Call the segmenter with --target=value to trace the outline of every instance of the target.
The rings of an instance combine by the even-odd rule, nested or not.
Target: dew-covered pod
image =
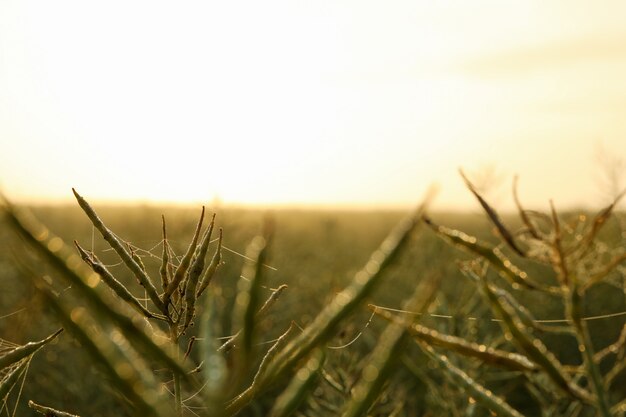
[[[42,414],[48,417],[80,417],[77,415],[55,409],[51,407],[44,406],[33,401],[29,399],[28,407],[40,414]]]
[[[170,261],[170,248],[167,236],[167,233],[165,217],[166,216],[162,215],[162,248],[161,265],[159,271],[161,278],[161,284],[164,291],[166,290],[169,284],[170,280],[172,276],[172,267]]]
[[[30,342],[24,345],[12,349],[0,356],[0,369],[3,369],[32,355],[41,348],[56,338],[64,329],[60,329],[49,336],[42,340],[34,342]]]
[[[196,296],[200,297],[212,281],[218,268],[222,262],[222,251],[223,231],[220,227],[219,233],[218,244],[211,261],[209,265],[200,280],[197,291]]]
[[[176,269],[173,276],[172,280],[167,287],[162,297],[162,304],[165,312],[166,312],[173,293],[179,289],[179,286],[185,277],[188,269],[190,265],[198,243],[204,217],[205,209],[203,205],[200,218],[197,224],[195,232],[191,242],[187,250]]]
[[[450,362],[450,360],[444,355],[437,354],[430,345],[424,344],[423,347],[425,351],[429,352],[431,357],[444,369],[446,375],[451,381],[464,389],[472,399],[473,398],[487,408],[495,415],[505,417],[525,417],[513,408],[501,398],[496,395],[473,379],[463,371]]]
[[[416,340],[421,341],[433,346],[443,347],[464,356],[473,357],[481,360],[483,363],[516,371],[528,371],[533,372],[537,370],[537,366],[523,355],[512,353],[471,342],[459,337],[443,334],[435,330],[416,323],[414,324],[404,324],[409,332]],[[371,306],[374,312],[388,320],[401,324],[404,322],[398,317],[393,315],[386,311],[376,308],[376,306]]]
[[[512,263],[499,248],[480,241],[475,237],[460,231],[435,224],[431,219],[425,218],[426,223],[441,237],[452,244],[480,257],[484,259],[503,277],[511,282],[514,286],[532,289],[543,289],[550,292],[555,292],[555,289],[550,288],[546,288],[530,279],[527,273]]]
[[[131,271],[134,274],[138,281],[144,288],[149,298],[159,310],[163,310],[163,305],[156,289],[151,279],[146,272],[133,258],[131,254],[127,251],[111,230],[107,227],[87,201],[73,189],[72,190],[78,203],[92,223],[111,247],[118,255],[123,262]]]
[[[525,257],[526,253],[525,252],[514,239],[513,235],[504,224],[495,209],[489,205],[485,199],[480,194],[474,186],[461,169],[460,173],[466,185],[470,191],[476,198],[498,231],[501,237],[514,252],[520,256]]]
[[[127,303],[133,308],[148,318],[153,318],[158,316],[151,312],[132,294],[128,288],[118,281],[100,260],[93,254],[88,254],[75,240],[74,242],[75,246],[84,262],[96,273],[100,276],[101,280],[121,299]]]
[[[198,283],[205,266],[205,260],[208,250],[215,222],[215,214],[213,214],[210,224],[202,238],[201,243],[194,260],[193,260],[188,272],[187,282],[184,291],[184,296],[185,306],[183,326],[183,331],[191,324],[195,314],[195,307],[198,296],[197,291]]]

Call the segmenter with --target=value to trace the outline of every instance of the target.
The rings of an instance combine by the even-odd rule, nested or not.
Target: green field
[[[470,416],[509,415],[490,402],[497,396],[524,416],[567,416],[623,415],[625,411],[624,334],[626,315],[587,319],[626,311],[624,263],[619,263],[572,305],[548,291],[520,288],[490,270],[487,276],[494,286],[508,292],[538,320],[570,317],[570,321],[542,324],[531,330],[529,323],[519,323],[524,335],[537,346],[545,346],[559,363],[556,372],[501,325],[496,307],[460,269],[473,267],[457,262],[479,259],[475,252],[465,251],[445,240],[421,221],[398,258],[389,266],[376,287],[332,328],[311,351],[275,377],[238,414],[266,416],[290,382],[299,380],[293,373],[317,352],[324,352],[325,362],[313,372],[315,377],[293,416],[330,416],[347,414],[361,391],[371,396],[360,415],[383,416]],[[237,294],[246,291],[261,304],[282,284],[289,285],[268,313],[255,322],[250,356],[242,360],[240,344],[221,356],[225,370],[240,372],[229,376],[230,391],[205,389],[183,404],[182,416],[207,415],[204,406],[223,393],[228,401],[250,384],[264,354],[293,321],[292,339],[312,322],[350,282],[406,212],[276,210],[268,211],[216,208],[216,226],[224,229],[222,263],[196,311],[196,323],[179,338],[183,353],[191,336],[212,338],[214,344],[192,349],[188,362],[197,365],[214,357],[206,352],[243,328],[238,313]],[[139,415],[137,407],[85,349],[69,329],[34,355],[26,375],[12,389],[1,415],[31,415],[27,400],[83,416]],[[60,273],[39,257],[9,225],[6,214],[0,229],[0,336],[4,341],[0,355],[11,349],[8,341],[20,345],[46,337],[61,326],[58,317],[32,283],[44,277],[51,293],[78,315],[77,305],[90,312],[90,303],[59,277]],[[101,218],[120,239],[133,245],[149,276],[158,278],[162,251],[161,214],[165,214],[172,253],[183,256],[196,227],[200,208],[95,206]],[[434,288],[433,299],[420,302],[425,314],[417,316],[385,310],[399,317],[419,317],[419,323],[447,335],[508,352],[516,352],[532,363],[532,371],[493,366],[493,357],[479,358],[461,353],[462,348],[424,342],[416,343],[404,333],[395,337],[388,322],[368,309],[368,304],[402,310],[405,302],[419,286],[425,295]],[[74,239],[96,256],[143,303],[147,294],[77,206],[32,207],[34,215],[69,246]],[[497,246],[533,280],[546,286],[566,288],[558,269],[517,256],[502,242],[490,218],[478,210],[474,213],[429,213],[434,223],[457,229]],[[569,279],[582,281],[624,253],[626,214],[617,212],[607,220],[588,250],[567,261]],[[258,290],[251,284],[240,283],[248,244],[261,232],[268,217],[273,220],[273,235]],[[593,227],[593,214],[563,213],[560,222],[563,245],[589,233]],[[150,356],[142,359],[153,376],[159,395],[174,404],[172,373]],[[95,318],[92,331],[110,339],[119,338],[119,331]],[[597,353],[618,340],[623,339],[603,356],[587,361],[579,346]],[[566,306],[579,308],[584,330],[577,329]],[[510,214],[503,219],[512,231],[523,227],[518,217]],[[197,393],[192,382],[181,387],[183,401]],[[200,333],[199,317],[209,317],[211,333]],[[386,363],[376,356],[385,344],[393,357]],[[551,230],[548,220],[537,217],[538,229]],[[453,369],[462,370],[472,382],[460,382]],[[557,387],[562,374],[575,389]],[[494,394],[482,399],[476,386]],[[519,310],[513,311],[517,321],[525,318]],[[603,383],[597,387],[594,371]],[[365,388],[370,378],[375,387]],[[585,392],[577,399],[576,388]],[[212,255],[217,242],[208,247]]]

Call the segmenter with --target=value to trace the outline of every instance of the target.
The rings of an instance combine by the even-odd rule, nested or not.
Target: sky
[[[91,201],[193,203],[218,201],[227,204],[334,207],[408,207],[417,203],[432,183],[439,186],[436,208],[459,210],[478,207],[457,173],[462,167],[496,207],[512,208],[511,181],[518,174],[520,196],[530,208],[547,208],[551,198],[559,208],[603,205],[626,180],[626,2],[556,1],[385,1],[343,0],[190,1],[59,1],[0,0],[0,188],[12,201],[45,203],[70,201],[72,186]]]

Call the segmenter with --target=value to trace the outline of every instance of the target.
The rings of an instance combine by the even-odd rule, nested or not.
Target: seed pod
[[[169,285],[170,279],[169,247],[169,244],[167,239],[166,224],[164,215],[162,215],[162,240],[163,238],[162,262],[159,270],[161,278],[161,282],[163,290],[165,291]]]
[[[626,196],[626,188],[615,198],[611,204],[601,210],[596,214],[588,231],[578,245],[575,246],[565,254],[569,255],[575,253],[578,258],[582,257],[591,246],[599,232],[609,219],[620,200]]]
[[[517,189],[518,179],[517,174],[513,181],[513,197],[521,219],[530,234],[534,239],[538,240],[542,239],[537,229],[528,215],[527,211],[523,209],[521,202],[519,198]]]
[[[80,416],[61,411],[48,407],[38,404],[31,400],[30,399],[28,403],[28,407],[39,413],[43,414],[47,417],[78,417]]]
[[[474,380],[464,372],[452,364],[446,356],[437,354],[428,344],[420,344],[427,353],[446,371],[445,375],[454,383],[461,387],[473,398],[498,416],[507,417],[524,417],[517,410],[513,409],[510,405]]]
[[[187,250],[180,263],[176,269],[172,280],[165,291],[162,298],[162,304],[166,311],[172,295],[178,288],[183,279],[184,278],[189,267],[197,245],[203,221],[205,210],[203,205],[200,218],[197,225],[193,238]]]
[[[287,339],[294,327],[294,322],[292,322],[287,330],[281,335],[267,352],[263,358],[259,366],[251,384],[248,388],[231,401],[231,403],[235,403],[239,397],[251,397],[260,387],[259,382],[264,374],[269,364],[274,358],[279,349],[283,347]]]
[[[45,345],[57,337],[63,330],[62,328],[54,333],[42,340],[35,342],[30,342],[24,345],[17,347],[10,351],[0,356],[0,370],[20,361],[25,358],[34,354],[38,350]]]
[[[84,262],[95,272],[99,275],[103,282],[121,299],[127,303],[137,311],[148,318],[157,317],[147,309],[144,306],[124,285],[117,280],[99,260],[94,254],[90,255],[79,245],[77,241],[74,241],[75,246]],[[161,315],[160,319],[164,319]]]
[[[207,230],[204,235],[199,249],[197,255],[190,268],[187,280],[184,294],[185,298],[185,310],[183,327],[183,331],[190,325],[195,313],[195,305],[197,297],[197,292],[198,281],[204,268],[205,260],[215,221],[215,215],[214,213],[211,222]]]
[[[132,259],[136,262],[143,271],[146,272],[146,268],[140,256],[138,255],[137,254],[134,249],[131,245],[127,243]]]
[[[84,198],[77,193],[75,189],[72,190],[80,206],[86,214],[92,223],[118,255],[124,263],[133,273],[139,282],[145,289],[148,296],[154,304],[159,310],[163,310],[163,305],[155,287],[150,278],[141,267],[126,250],[115,236],[105,225],[93,209]]]
[[[265,316],[273,305],[274,305],[282,293],[288,286],[282,283],[278,288],[274,290],[262,306],[257,313],[257,319]]]
[[[554,293],[557,289],[545,288],[531,280],[526,273],[511,262],[497,247],[493,247],[484,242],[480,241],[474,237],[460,231],[437,225],[428,218],[424,218],[425,222],[439,235],[455,245],[481,257],[490,263],[499,273],[499,274],[513,283],[531,289],[542,289]]]
[[[206,270],[200,281],[199,287],[197,291],[197,297],[201,297],[200,296],[208,286],[212,280],[215,274],[217,269],[221,264],[222,255],[221,250],[222,250],[223,232],[222,228],[220,228],[219,233],[218,245],[209,266]]]
[[[522,257],[526,256],[525,252],[523,251],[515,241],[512,234],[505,226],[497,213],[478,192],[474,186],[465,175],[462,170],[458,170],[468,188],[477,199],[494,225],[495,225],[499,233],[502,238],[512,250]]]
[[[479,358],[483,363],[505,368],[516,371],[537,371],[537,366],[526,358],[525,356],[492,348],[474,343],[458,337],[442,334],[437,331],[418,324],[409,324],[407,330],[415,339],[433,346],[440,346],[465,356]],[[374,312],[387,320],[400,324],[404,322],[398,317],[393,315],[388,312],[376,308],[376,306],[370,305],[370,307]]]

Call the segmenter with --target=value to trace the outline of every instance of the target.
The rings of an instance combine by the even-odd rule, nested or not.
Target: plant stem
[[[582,292],[579,287],[574,286],[570,297],[566,300],[567,304],[567,311],[570,319],[576,332],[576,336],[586,369],[591,387],[596,397],[595,404],[599,411],[602,417],[611,417],[610,408],[608,404],[602,376],[594,359],[594,351],[588,330],[581,317]]]
[[[173,376],[174,384],[175,407],[176,417],[183,417],[182,408],[182,403],[181,382],[179,374],[173,370],[172,372]],[[178,340],[179,336],[177,330],[177,324],[172,322],[170,324],[170,338],[172,345],[172,347],[175,352],[177,359],[180,359],[179,349],[177,349],[178,345]]]

